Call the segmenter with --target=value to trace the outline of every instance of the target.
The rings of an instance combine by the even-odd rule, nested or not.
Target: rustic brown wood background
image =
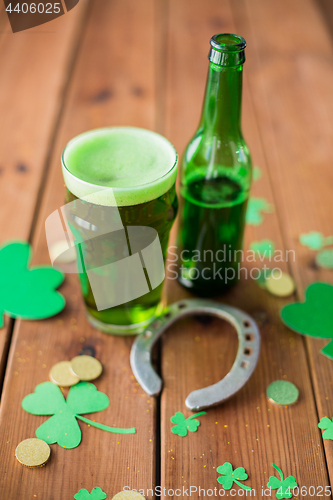
[[[255,163],[263,170],[263,177],[253,184],[252,195],[266,197],[276,208],[259,227],[247,227],[245,246],[255,239],[271,238],[280,250],[295,249],[297,259],[282,266],[295,277],[297,292],[290,301],[302,298],[306,286],[313,281],[333,282],[333,274],[314,267],[314,253],[298,244],[299,233],[315,230],[332,235],[333,53],[333,8],[329,0],[89,0],[82,0],[70,13],[45,25],[12,35],[2,2],[0,6],[0,243],[13,239],[28,239],[34,247],[34,263],[49,263],[44,230],[45,217],[63,204],[64,190],[59,157],[67,141],[80,132],[100,126],[131,125],[153,129],[167,136],[181,153],[197,126],[203,98],[210,36],[221,31],[241,33],[248,43],[244,82],[243,129]],[[0,414],[0,498],[8,500],[70,500],[79,489],[100,486],[111,498],[125,486],[146,490],[158,485],[166,489],[161,498],[174,498],[167,490],[193,486],[209,489],[218,486],[216,468],[228,460],[235,467],[244,466],[258,498],[265,498],[260,491],[274,473],[272,462],[278,464],[286,475],[294,475],[300,487],[325,487],[331,484],[333,469],[333,444],[323,440],[317,425],[321,417],[333,415],[333,363],[318,353],[324,342],[305,339],[285,328],[278,317],[281,307],[289,301],[272,297],[249,280],[242,280],[222,301],[241,307],[257,319],[262,335],[262,351],[259,364],[250,382],[234,399],[208,412],[197,432],[183,439],[171,433],[170,417],[178,410],[189,416],[183,401],[190,391],[218,381],[231,367],[238,345],[232,329],[222,322],[190,320],[177,323],[163,339],[156,359],[164,380],[163,394],[156,400],[145,395],[134,379],[128,362],[132,339],[107,337],[87,324],[76,276],[68,275],[61,289],[67,300],[66,309],[57,317],[42,321],[7,320],[0,334],[0,381],[3,385]],[[76,356],[83,348],[95,350],[105,369],[96,386],[110,396],[111,406],[98,416],[101,423],[138,429],[135,436],[106,435],[82,423],[83,437],[80,447],[69,451],[52,444],[52,458],[44,469],[26,470],[14,459],[15,448],[20,441],[31,436],[46,417],[33,417],[22,410],[21,401],[39,383],[48,379],[48,371],[55,362]],[[282,378],[292,381],[300,388],[300,403],[289,409],[273,407],[266,401],[265,392],[269,382]],[[175,282],[168,279],[165,293],[169,303],[189,295]],[[309,493],[298,498],[312,498]]]

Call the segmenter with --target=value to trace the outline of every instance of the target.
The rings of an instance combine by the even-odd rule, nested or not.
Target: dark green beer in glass
[[[248,148],[244,140],[241,129],[242,66],[245,60],[244,51],[246,44],[242,37],[231,34],[220,34],[212,37],[209,58],[209,69],[203,109],[199,127],[186,149],[182,159],[180,179],[180,208],[178,238],[178,279],[181,284],[199,295],[207,296],[221,294],[238,280],[247,205],[251,181],[252,164]]]
[[[163,136],[143,129],[128,127],[119,127],[93,130],[76,137],[65,148],[62,159],[63,172],[67,190],[65,210],[67,224],[75,240],[80,281],[89,319],[92,324],[103,331],[114,334],[134,334],[142,332],[147,325],[162,309],[161,295],[164,277],[164,264],[166,257],[170,230],[176,216],[178,204],[175,188],[177,169],[177,154],[173,146]]]

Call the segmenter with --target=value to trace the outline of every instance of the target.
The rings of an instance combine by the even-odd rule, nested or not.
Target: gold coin
[[[59,386],[64,387],[68,387],[72,386],[76,384],[80,381],[79,377],[73,374],[70,368],[72,364],[68,361],[61,361],[53,366],[50,371],[49,376],[50,376],[50,380]]]
[[[48,460],[50,456],[51,450],[48,444],[44,441],[37,438],[31,438],[23,441],[18,445],[15,451],[15,455],[18,461],[25,466],[30,468],[41,467],[45,465]]]
[[[273,271],[267,279],[265,283],[266,289],[272,294],[279,297],[285,297],[289,296],[293,294],[295,290],[295,283],[292,277],[286,273]]]
[[[118,493],[111,499],[114,500],[138,500],[145,500],[145,496],[144,498],[142,495],[135,491],[122,491]]]
[[[80,355],[82,356],[77,356],[71,360],[70,366],[72,371],[80,380],[84,381],[88,381],[93,380],[97,378],[101,375],[103,369],[101,363],[95,358],[91,356],[85,355]]]
[[[57,260],[58,263],[70,263],[75,261],[76,259],[76,254],[75,247],[69,247],[69,246],[66,240],[60,240],[52,245],[50,249],[50,254],[52,261]]]

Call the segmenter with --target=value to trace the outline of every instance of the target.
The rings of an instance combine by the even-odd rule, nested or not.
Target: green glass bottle
[[[246,212],[252,176],[252,166],[250,154],[242,134],[241,123],[242,72],[245,55],[246,42],[241,36],[224,33],[215,35],[210,40],[209,69],[202,114],[199,126],[194,136],[188,145],[183,156],[180,175],[180,210],[177,247],[178,255],[178,279],[180,283],[198,295],[207,296],[221,294],[238,280],[242,254],[242,247]]]

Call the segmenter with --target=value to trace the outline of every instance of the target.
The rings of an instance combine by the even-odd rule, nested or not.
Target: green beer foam
[[[84,198],[88,197],[90,202],[105,206],[127,206],[141,204],[157,198],[169,190],[175,182],[177,171],[177,154],[171,143],[159,134],[141,128],[123,127],[116,128],[102,128],[83,133],[69,142],[64,151],[62,161],[64,179],[67,187],[77,198]]]

